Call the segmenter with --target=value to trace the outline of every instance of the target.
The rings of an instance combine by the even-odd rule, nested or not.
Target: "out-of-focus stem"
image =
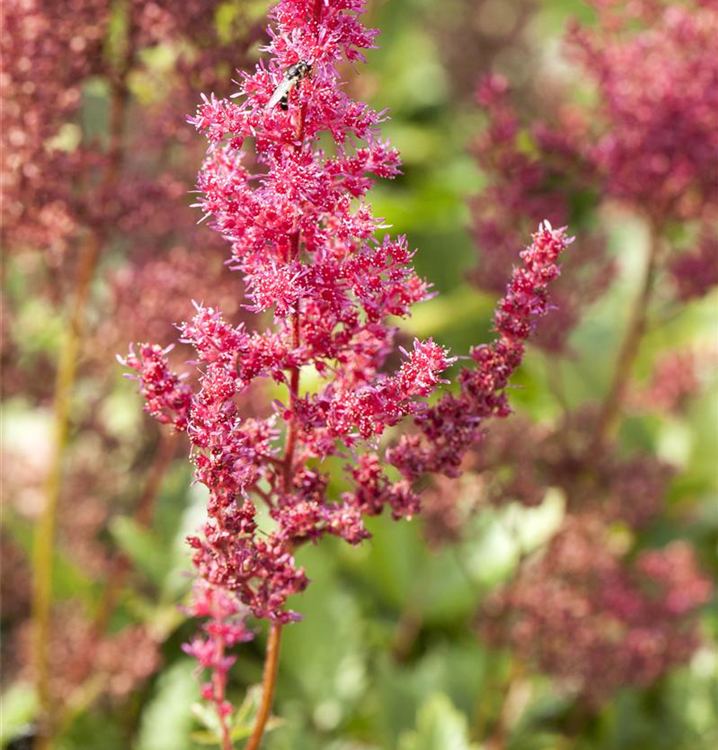
[[[45,505],[36,528],[34,544],[33,612],[34,632],[33,653],[36,685],[42,724],[41,731],[43,738],[38,747],[47,749],[51,747],[51,698],[49,690],[49,671],[48,654],[53,571],[54,543],[58,504],[61,486],[63,460],[69,434],[71,399],[77,368],[77,359],[84,328],[84,312],[91,281],[100,251],[100,237],[95,233],[90,233],[83,245],[68,324],[61,347],[55,386],[54,427],[54,449],[45,487]]]
[[[599,446],[614,433],[618,425],[623,402],[641,342],[646,329],[648,309],[654,286],[654,281],[660,247],[660,232],[656,223],[651,221],[648,255],[638,296],[635,301],[623,341],[620,348],[610,386],[601,408],[596,429],[595,444]]]
[[[165,476],[174,456],[178,441],[178,435],[174,433],[163,433],[158,444],[157,450],[144,487],[133,516],[135,522],[142,527],[146,527],[150,525],[155,504]],[[103,593],[103,598],[98,608],[93,630],[99,635],[105,631],[109,619],[115,607],[119,593],[131,568],[130,562],[125,555],[118,555],[114,562],[109,574]]]
[[[84,650],[82,663],[78,667],[75,680],[80,684],[87,679],[92,665],[98,644],[106,630],[110,619],[116,607],[120,592],[131,569],[131,563],[125,555],[118,553],[111,565],[88,640]],[[150,524],[155,503],[160,491],[164,477],[172,461],[178,441],[178,434],[163,431],[143,489],[133,515],[134,520],[140,527],[146,527]]]
[[[54,708],[49,688],[49,635],[53,592],[54,550],[58,506],[62,483],[62,472],[70,428],[71,403],[77,373],[78,357],[85,329],[85,311],[91,285],[106,236],[107,227],[90,226],[80,249],[79,263],[69,309],[69,316],[61,344],[55,385],[53,451],[45,487],[45,504],[35,530],[33,557],[33,583],[32,602],[34,675],[39,706],[39,730],[36,745],[37,750],[52,750],[54,735]],[[113,83],[110,107],[108,157],[100,188],[100,193],[109,194],[117,183],[123,156],[122,139],[125,115],[129,98],[126,80],[134,58],[134,46],[128,43],[126,60]]]
[[[522,677],[522,667],[518,661],[511,661],[508,678],[504,689],[503,700],[499,716],[491,734],[487,739],[484,746],[488,750],[504,750],[510,738],[511,730],[511,723],[516,706],[515,693]]]

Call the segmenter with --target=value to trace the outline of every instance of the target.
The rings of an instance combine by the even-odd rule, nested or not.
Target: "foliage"
[[[515,412],[468,454],[461,479],[421,480],[423,514],[409,522],[380,517],[365,520],[371,539],[356,548],[331,537],[296,548],[295,563],[311,584],[290,602],[303,621],[285,627],[271,728],[261,745],[265,750],[638,749],[713,747],[718,740],[718,615],[705,582],[716,579],[718,408],[715,385],[714,188],[710,144],[715,142],[714,0],[617,2],[456,0],[371,2],[366,23],[382,31],[361,69],[339,66],[348,95],[390,115],[381,131],[403,155],[402,173],[371,190],[372,212],[419,249],[411,262],[439,293],[397,324],[396,345],[432,338],[457,355],[493,338],[491,312],[529,233],[543,217],[577,235],[564,263],[556,303],[508,390]],[[183,437],[164,437],[139,414],[136,394],[112,359],[131,340],[153,340],[165,347],[177,337],[172,325],[193,315],[191,300],[222,310],[234,328],[249,319],[237,277],[223,265],[226,248],[187,205],[205,145],[184,120],[205,93],[225,97],[238,89],[229,80],[264,55],[266,2],[193,3],[77,0],[63,5],[37,0],[3,3],[3,516],[2,520],[3,748],[42,729],[43,704],[33,687],[30,650],[33,528],[40,514],[53,454],[53,385],[91,237],[101,247],[86,296],[58,509],[58,532],[50,562],[53,578],[50,690],[58,747],[200,750],[222,734],[215,712],[199,707],[200,685],[182,646],[197,632],[188,615],[191,559],[185,540],[204,522],[208,493],[190,479]],[[227,670],[226,697],[235,707],[230,728],[239,749],[255,721],[267,634],[250,620],[254,640],[238,646],[239,660]],[[660,241],[646,320],[602,447],[587,443],[612,383],[655,237]],[[666,640],[641,661],[651,679],[604,669],[646,642],[621,640],[635,623]],[[676,619],[644,619],[665,601],[659,591],[690,594],[690,606]],[[263,404],[285,397],[285,389],[268,383],[239,408],[264,420]],[[577,548],[604,567],[579,577],[566,541],[586,536]],[[328,498],[349,491],[341,460],[326,464]],[[617,587],[641,606],[610,621],[604,619]],[[558,607],[587,607],[566,632]],[[168,354],[173,369],[194,356],[182,344]],[[510,126],[511,137],[492,142],[497,118]],[[499,223],[506,250],[493,244],[488,221]],[[387,426],[384,440],[396,445],[406,427]],[[302,373],[307,392],[320,386],[318,375]],[[512,627],[495,627],[511,604]],[[460,393],[452,369],[444,391]],[[668,182],[660,154],[671,147]],[[664,123],[667,110],[680,120],[680,130]],[[113,124],[112,110],[125,95],[121,118]],[[536,619],[549,599],[555,616]],[[644,578],[648,558],[658,585]]]

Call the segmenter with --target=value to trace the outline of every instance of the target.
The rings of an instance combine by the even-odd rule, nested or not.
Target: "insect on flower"
[[[290,91],[310,74],[312,66],[307,61],[302,60],[286,69],[282,82],[277,86],[270,99],[267,106],[270,110],[278,104],[285,112],[288,108],[288,98]]]

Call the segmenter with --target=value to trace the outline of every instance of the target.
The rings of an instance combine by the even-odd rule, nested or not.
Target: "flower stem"
[[[104,585],[101,599],[98,605],[82,661],[77,671],[78,681],[85,681],[88,677],[99,642],[106,630],[110,619],[115,609],[121,591],[125,581],[132,568],[130,560],[123,554],[118,553],[112,563]],[[163,431],[156,450],[153,462],[149,470],[145,484],[133,515],[133,519],[139,527],[148,528],[151,522],[153,510],[165,476],[174,456],[178,441],[177,434]]]
[[[278,670],[282,628],[282,623],[273,622],[270,628],[266,652],[262,686],[262,697],[252,734],[244,750],[257,750],[260,746],[271,711]]]
[[[262,682],[262,697],[252,733],[244,750],[259,750],[267,723],[271,713],[278,671],[282,629],[283,625],[279,622],[272,622],[268,638]],[[298,428],[294,406],[299,395],[300,367],[293,367],[290,374],[289,397],[290,407],[293,417],[289,426],[282,470],[282,489],[285,494],[291,493],[294,465],[294,457]],[[292,347],[295,351],[300,345],[300,310],[297,302],[297,308],[292,317]],[[305,104],[300,108],[297,126],[297,150],[303,150],[305,146],[304,141]],[[299,257],[301,241],[300,232],[292,234],[287,261],[291,262]],[[319,23],[322,11],[322,0],[315,0],[313,13],[315,22]]]
[[[217,709],[217,713],[221,731],[222,750],[234,750],[231,735],[230,729],[224,709],[224,705],[226,697],[227,674],[219,669],[215,669],[213,676],[213,694]],[[225,646],[225,640],[221,637],[217,639],[217,650],[216,659],[218,665],[224,660]]]
[[[34,627],[33,636],[33,654],[36,686],[39,705],[42,737],[39,746],[47,750],[52,747],[52,733],[51,720],[52,710],[49,686],[49,645],[54,563],[54,543],[58,506],[62,477],[62,466],[69,435],[71,399],[76,375],[78,354],[82,340],[84,325],[84,312],[90,285],[100,252],[100,237],[95,233],[90,233],[82,247],[79,268],[74,291],[69,320],[61,348],[55,387],[53,453],[45,487],[45,505],[37,525],[34,539],[33,564],[34,568],[32,614]]]
[[[61,346],[55,383],[53,451],[45,485],[45,504],[37,524],[33,544],[33,572],[32,615],[33,629],[32,652],[35,682],[39,707],[39,731],[36,746],[39,750],[51,750],[55,733],[54,722],[54,709],[49,687],[49,643],[53,588],[55,537],[59,501],[62,483],[62,471],[69,438],[72,395],[76,381],[78,358],[85,330],[85,312],[91,285],[106,237],[107,227],[90,226],[80,250],[79,264],[69,309],[69,315]],[[117,183],[123,155],[122,142],[125,114],[129,98],[126,80],[134,58],[134,46],[129,44],[125,64],[113,85],[110,107],[110,135],[108,157],[99,192],[109,195]]]
[[[641,342],[646,330],[648,307],[651,299],[660,247],[660,232],[655,222],[651,222],[648,255],[641,285],[617,359],[611,385],[600,409],[596,431],[596,445],[601,445],[614,433],[618,425],[622,406]]]

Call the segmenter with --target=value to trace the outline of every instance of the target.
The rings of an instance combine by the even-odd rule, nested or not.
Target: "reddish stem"
[[[270,629],[266,652],[263,676],[263,690],[261,703],[257,715],[253,732],[244,750],[257,750],[260,746],[271,711],[278,670],[282,628],[282,623],[273,622]]]
[[[262,683],[262,698],[251,736],[244,750],[257,750],[260,746],[269,717],[271,713],[278,670],[282,628],[282,623],[273,622],[269,632]],[[291,492],[295,451],[297,435],[297,423],[294,414],[294,408],[299,389],[300,367],[292,367],[290,375],[289,398],[292,415],[281,469],[282,473],[282,490],[285,495]],[[297,308],[292,319],[292,348],[297,349],[300,343],[300,314]],[[299,231],[292,236],[289,252],[289,260],[298,257],[300,241]]]
[[[278,670],[282,630],[282,623],[272,622],[268,638],[262,684],[262,697],[252,734],[244,750],[257,750],[260,746],[269,717],[271,713]],[[300,367],[292,367],[290,374],[289,396],[291,417],[289,426],[282,469],[282,490],[286,495],[291,492],[294,469],[294,457],[296,446],[298,428],[295,411],[296,400],[299,394]],[[299,112],[296,135],[296,151],[304,150],[304,130],[306,107],[303,103]],[[292,316],[292,348],[296,351],[300,345],[300,310],[298,305]],[[300,231],[291,235],[287,262],[298,259],[300,251]],[[313,15],[318,30],[324,0],[315,0]]]

